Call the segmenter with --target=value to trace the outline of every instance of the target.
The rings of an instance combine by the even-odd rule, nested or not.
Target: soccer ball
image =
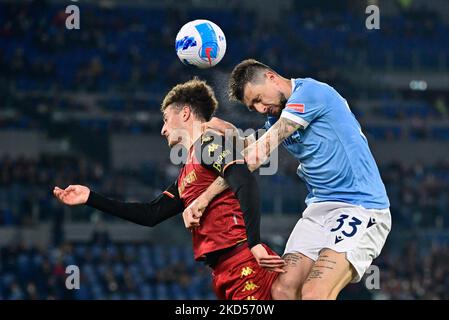
[[[176,37],[175,47],[179,59],[186,65],[193,65],[200,68],[208,68],[214,66],[220,62],[224,56],[226,51],[226,39],[222,30],[213,22],[206,20],[195,20],[187,23],[181,28]]]

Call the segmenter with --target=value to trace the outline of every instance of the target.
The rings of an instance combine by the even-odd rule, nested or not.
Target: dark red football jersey
[[[229,189],[227,189],[212,200],[203,214],[200,220],[200,226],[192,231],[194,256],[195,260],[203,260],[205,254],[215,251],[231,247],[240,242],[245,241],[247,237],[243,214],[238,200],[233,192]],[[218,146],[205,140],[209,136],[202,136],[203,141],[199,141],[192,145],[187,158],[186,163],[180,171],[177,182],[179,195],[186,208],[212,184],[219,175],[218,172],[224,172],[226,166],[236,161],[226,161],[228,157],[229,153],[223,145]],[[208,166],[201,162],[201,143],[204,147],[205,142],[210,144],[204,149],[211,157],[213,152],[220,152],[221,157],[219,162],[214,163]]]

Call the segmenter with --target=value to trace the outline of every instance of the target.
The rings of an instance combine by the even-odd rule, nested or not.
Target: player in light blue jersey
[[[389,202],[376,164],[369,149],[366,137],[362,132],[359,124],[350,110],[346,100],[328,85],[309,78],[301,79],[291,79],[291,94],[283,109],[272,108],[273,113],[269,115],[265,125],[266,130],[271,128],[279,118],[302,126],[281,143],[299,162],[297,174],[306,183],[309,193],[306,200],[306,204],[325,201],[340,201],[362,206],[368,209],[381,209],[389,207]],[[309,128],[310,123],[314,124]]]
[[[288,239],[283,258],[287,261],[286,273],[281,274],[272,287],[273,297],[279,299],[336,299],[339,293],[348,283],[359,281],[374,259],[379,255],[391,228],[391,217],[389,209],[389,201],[376,164],[359,124],[351,112],[346,100],[331,86],[310,78],[286,79],[267,66],[251,58],[235,66],[230,79],[230,97],[245,104],[249,109],[268,116],[265,126],[268,131],[248,148],[246,157],[249,168],[254,171],[266,160],[273,150],[281,143],[299,162],[297,173],[307,186],[309,193],[306,199],[307,207]],[[196,204],[186,211],[196,220],[206,205],[220,190],[220,181],[216,181],[200,198]]]

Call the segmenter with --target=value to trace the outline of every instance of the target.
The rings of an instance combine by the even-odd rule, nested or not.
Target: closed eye
[[[261,101],[261,100],[260,96],[255,97],[253,100],[252,98],[251,104],[247,106],[247,107],[249,111],[253,111],[255,110],[254,105],[256,103],[260,103]]]

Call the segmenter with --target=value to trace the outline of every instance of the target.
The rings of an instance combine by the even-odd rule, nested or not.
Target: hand
[[[201,196],[194,201],[184,210],[183,214],[183,218],[185,226],[187,229],[191,229],[199,226],[199,221],[203,213],[207,207],[209,203],[205,197]]]
[[[262,244],[259,244],[251,248],[251,251],[258,263],[262,268],[267,269],[271,271],[282,273],[287,272],[281,268],[286,265],[286,263],[282,258],[277,255],[270,255]]]
[[[72,205],[70,206],[76,205],[85,204],[90,194],[90,190],[88,187],[80,185],[69,185],[66,189],[62,189],[56,186],[53,191],[56,198],[61,202],[67,205]]]
[[[216,117],[212,117],[209,121],[202,124],[203,133],[206,129],[210,129],[214,130],[223,135],[225,135],[225,134],[227,130],[231,130],[232,134],[238,132],[237,128],[232,124],[228,122]]]
[[[257,142],[248,147],[244,150],[245,154],[244,153],[245,161],[250,171],[255,171],[259,166],[259,165],[263,163],[262,160],[259,155],[259,151]]]
[[[183,213],[182,215],[185,226],[185,227],[191,231],[195,228],[200,226],[199,221],[201,219],[197,218],[194,218],[192,214],[192,211],[188,208],[186,208]]]

